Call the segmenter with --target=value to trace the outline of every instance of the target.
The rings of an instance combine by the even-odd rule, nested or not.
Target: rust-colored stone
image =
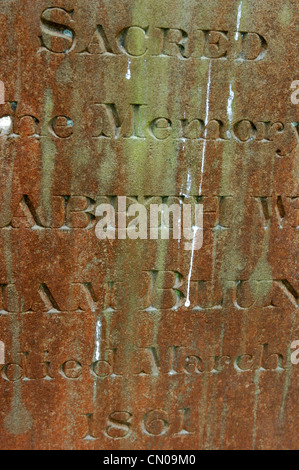
[[[0,119],[0,341],[0,427],[1,449],[298,449],[298,369],[295,342],[299,340],[298,305],[299,300],[298,257],[299,198],[298,193],[298,74],[298,0],[184,0],[52,0],[12,0],[0,4]],[[101,203],[117,205],[117,196],[127,196],[127,206],[134,204],[204,204],[204,238],[201,250],[184,250],[184,240],[99,240],[96,235],[96,209]]]

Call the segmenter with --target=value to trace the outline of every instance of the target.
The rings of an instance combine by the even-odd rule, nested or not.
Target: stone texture
[[[298,306],[298,106],[291,103],[291,83],[298,78],[298,2],[294,0],[204,0],[153,0],[13,0],[0,2],[0,78],[5,86],[5,103],[0,105],[0,117],[11,116],[12,130],[0,138],[0,278],[1,288],[0,339],[5,343],[5,362],[0,373],[0,448],[4,449],[298,449],[298,366],[291,364],[291,342],[299,339]],[[126,195],[132,203],[201,202],[204,207],[204,243],[190,267],[191,255],[175,240],[128,240],[100,241],[95,237],[95,206]],[[190,308],[184,307],[191,266]]]

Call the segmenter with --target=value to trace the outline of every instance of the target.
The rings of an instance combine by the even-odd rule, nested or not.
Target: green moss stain
[[[9,413],[5,419],[4,423],[5,427],[10,434],[17,435],[21,435],[27,432],[31,429],[33,424],[33,420],[31,415],[24,405],[22,399],[21,381],[14,382],[13,400],[12,398],[11,408]]]
[[[22,384],[21,380],[15,380],[13,383],[13,395],[10,407],[10,410],[4,421],[4,426],[9,433],[13,435],[20,435],[26,433],[32,428],[33,422],[32,416],[23,403],[22,394]],[[20,335],[20,319],[18,314],[10,314],[10,327],[12,338],[12,351],[10,351],[14,358],[17,358],[20,352],[20,343],[19,339]],[[7,278],[12,282],[14,282],[12,251],[11,235],[7,232],[3,232],[4,252],[5,261]],[[18,297],[15,301],[17,307],[19,303]]]
[[[56,81],[62,84],[71,84],[73,79],[73,71],[71,66],[70,61],[68,56],[66,56],[58,69],[56,73]]]
[[[145,140],[129,139],[123,139],[122,156],[122,163],[124,170],[123,184],[126,189],[125,194],[132,194],[132,187],[137,195],[142,197],[151,194],[158,194],[162,196],[176,193],[176,171],[178,160],[178,146],[171,136],[166,140],[159,141],[149,135],[147,131]],[[141,128],[148,129],[151,119],[159,117],[168,117],[175,111],[176,103],[171,94],[173,87],[171,72],[173,64],[171,60],[145,56],[140,58],[126,58],[123,71],[125,100],[132,103],[147,104],[145,110],[141,109]],[[152,259],[152,263],[148,263],[147,243],[153,244],[149,241],[131,242],[127,240],[125,250],[126,254],[119,252],[119,264],[127,266],[128,275],[133,291],[127,296],[126,307],[128,315],[125,321],[127,334],[124,341],[125,370],[131,368],[134,361],[135,343],[138,336],[137,329],[139,325],[138,316],[151,315],[152,332],[149,346],[158,347],[160,321],[163,314],[159,307],[162,301],[163,290],[159,290],[157,301],[157,310],[151,314],[140,310],[140,300],[138,296],[138,281],[136,274],[141,265],[146,265],[153,270],[165,271],[169,257],[169,241],[158,240],[156,244],[156,250]],[[138,1],[134,5],[131,24],[156,24],[153,16],[156,9],[147,7],[147,3]],[[133,400],[140,392],[132,382],[132,376],[124,383],[123,396],[127,399]],[[160,183],[162,174],[165,181],[165,194],[160,193]],[[140,51],[142,44],[135,43],[134,48]],[[151,377],[158,385],[158,377]],[[134,256],[134,261],[130,260],[130,256]],[[149,180],[149,173],[153,179]]]
[[[53,110],[54,106],[53,101],[53,91],[48,87],[45,92],[44,111],[44,116],[42,128],[42,135],[45,136],[41,139],[42,153],[42,198],[44,210],[49,224],[51,220],[51,193],[53,173],[55,165],[56,151],[56,147],[52,140],[52,138],[48,128],[52,118],[53,118]]]
[[[287,27],[291,23],[294,16],[293,8],[289,1],[286,1],[280,11],[278,15],[279,22],[282,27]]]

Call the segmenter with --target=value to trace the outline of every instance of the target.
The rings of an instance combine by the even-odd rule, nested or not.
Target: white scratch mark
[[[183,204],[181,199],[179,199],[180,207],[180,215],[178,223],[179,227],[179,232],[181,235],[181,222],[182,210],[182,206]],[[180,250],[181,237],[179,237],[178,240],[178,246]],[[181,196],[181,193],[180,194]]]
[[[192,185],[192,177],[189,169],[188,168],[187,175],[186,192],[185,194],[183,191],[183,184],[181,185],[180,196],[185,196],[183,197],[189,198],[190,197],[190,193]],[[184,147],[183,148],[184,150]]]
[[[193,228],[194,232],[192,246],[191,258],[190,265],[189,273],[188,278],[187,295],[185,305],[188,308],[190,305],[190,289],[192,273],[193,266],[194,252],[195,246],[196,234],[199,229],[199,227],[195,226]]]
[[[239,36],[240,24],[242,16],[242,8],[243,0],[241,0],[240,4],[239,5],[238,11],[237,24],[235,38],[236,42],[237,41]]]
[[[230,130],[228,131],[227,132],[227,136],[231,138],[231,128],[233,120],[233,107],[232,109],[235,94],[233,90],[233,86],[231,81],[229,91],[229,95],[227,107],[227,113],[230,125]]]
[[[101,320],[99,317],[96,324],[95,343],[94,361],[98,361],[100,360],[101,348],[101,333],[102,325]]]
[[[131,79],[131,72],[130,68],[131,62],[129,58],[128,60],[128,64],[126,76],[126,79],[129,80]]]
[[[206,126],[207,126],[209,119],[209,112],[210,100],[211,80],[211,71],[212,61],[210,61],[209,66],[208,82],[207,86],[206,107],[205,126]],[[199,195],[201,195],[202,191],[203,176],[204,172],[205,160],[206,142],[207,132],[207,127],[206,127],[205,132],[203,147],[202,157],[201,174],[201,180],[199,190]]]
[[[101,356],[101,339],[102,327],[102,323],[100,317],[98,317],[96,325],[95,340],[94,360],[95,361],[99,361]],[[93,399],[94,403],[96,402],[97,390],[97,379],[95,376],[94,383],[94,392]]]
[[[230,123],[232,122],[233,118],[233,111],[232,107],[234,99],[234,95],[235,95],[232,87],[232,83],[230,83],[230,91],[228,100],[227,113]]]
[[[10,116],[6,116],[1,118],[0,119],[0,135],[9,135],[12,128],[12,120]]]
[[[233,90],[233,79],[230,84],[229,93],[228,103],[227,106],[227,114],[229,121],[230,125],[230,129],[227,131],[227,135],[229,139],[231,136],[231,128],[233,120],[233,103],[235,95],[234,91]],[[243,0],[241,0],[241,1],[238,8],[237,22],[235,40],[237,41],[239,36],[240,24],[242,16],[242,8]]]

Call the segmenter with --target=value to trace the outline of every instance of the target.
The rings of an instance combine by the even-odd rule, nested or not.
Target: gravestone
[[[88,0],[4,0],[0,7],[0,128],[1,163],[0,194],[0,372],[0,429],[1,449],[294,449],[298,447],[298,319],[299,286],[298,271],[298,121],[298,2],[294,0],[184,0]],[[182,235],[172,238],[172,224],[159,220],[139,237],[134,212],[126,219],[126,211],[138,203],[148,215],[152,205],[203,208],[203,240],[199,247]],[[105,229],[106,237],[99,237],[102,204],[113,209],[117,223]],[[114,235],[124,219],[131,222],[131,232]],[[169,228],[169,239],[160,236],[164,227]],[[154,227],[159,239],[150,236]]]

